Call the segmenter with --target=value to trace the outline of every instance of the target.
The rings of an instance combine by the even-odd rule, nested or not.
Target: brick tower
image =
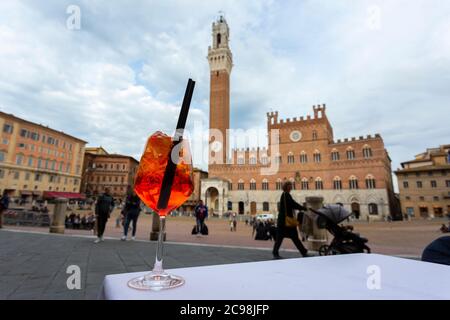
[[[209,150],[209,166],[216,164],[223,164],[227,163],[228,146],[228,136],[227,131],[230,126],[230,77],[232,66],[232,54],[229,45],[229,27],[224,17],[220,16],[217,21],[212,24],[212,32],[213,44],[208,49],[208,58],[210,69],[210,127]]]

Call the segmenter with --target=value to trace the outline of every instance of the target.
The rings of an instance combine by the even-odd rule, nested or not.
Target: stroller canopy
[[[337,224],[347,219],[352,214],[347,210],[339,205],[327,205],[322,208],[318,210],[321,214],[325,216],[333,222]]]

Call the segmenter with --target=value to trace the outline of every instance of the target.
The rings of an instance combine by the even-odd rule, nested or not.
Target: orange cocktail
[[[172,148],[172,137],[168,136],[163,133],[158,131],[153,134],[148,140],[146,147],[141,159],[135,181],[135,189],[136,193],[147,206],[156,212],[161,216],[164,216],[171,211],[176,209],[184,203],[193,192],[192,167],[190,154],[188,144],[184,140],[179,151],[179,160],[176,169],[170,196],[166,209],[158,209],[157,206],[161,189],[163,178]]]

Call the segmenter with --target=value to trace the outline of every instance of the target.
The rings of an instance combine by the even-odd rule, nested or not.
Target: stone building
[[[43,196],[44,192],[51,192],[56,195],[60,192],[64,192],[65,196],[77,198],[80,191],[81,170],[84,158],[84,150],[86,141],[57,130],[19,118],[11,114],[0,112],[0,126],[1,130],[0,145],[0,191],[9,190],[13,192],[12,196],[26,202],[30,202]]]
[[[313,116],[281,120],[277,112],[267,113],[268,147],[252,149],[229,150],[230,75],[233,64],[232,54],[229,45],[229,29],[226,20],[222,17],[213,24],[212,31],[213,44],[208,51],[208,60],[210,67],[210,133],[208,179],[202,180],[201,189],[202,197],[211,210],[220,215],[229,210],[241,214],[277,213],[282,181],[288,179],[294,183],[293,197],[303,203],[308,196],[323,196],[326,203],[340,203],[361,218],[382,219],[395,212],[394,198],[390,159],[382,138],[379,134],[362,136],[339,140],[334,139],[333,130],[326,113],[326,105],[313,106]],[[276,166],[275,173],[268,169]]]
[[[416,156],[414,160],[408,161],[401,164],[401,168],[395,172],[398,179],[402,213],[414,217],[421,217],[425,218],[432,217],[442,217],[450,212],[450,145],[443,145],[437,148],[431,148]]]
[[[208,178],[208,173],[198,168],[194,168],[193,170],[193,174],[194,190],[188,200],[184,203],[183,204],[179,210],[184,212],[191,213],[195,210],[194,209],[198,202],[201,198],[201,194],[200,190],[201,186],[201,181]]]
[[[120,199],[125,197],[129,188],[133,186],[135,177],[139,163],[137,160],[130,156],[115,154],[109,154],[106,150],[101,147],[96,148],[86,148],[85,159],[83,169],[82,190],[88,196],[96,196],[104,191],[108,187],[113,196]]]

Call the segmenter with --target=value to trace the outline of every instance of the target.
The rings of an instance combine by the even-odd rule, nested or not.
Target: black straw
[[[182,142],[183,136],[183,131],[184,131],[191,102],[195,85],[195,81],[189,79],[186,90],[177,124],[176,131],[173,139],[173,143],[168,156],[168,161],[162,182],[160,194],[158,201],[157,207],[159,210],[166,209],[167,207],[170,196],[174,178],[179,154],[175,155],[176,159],[172,159],[172,151],[178,144]]]

